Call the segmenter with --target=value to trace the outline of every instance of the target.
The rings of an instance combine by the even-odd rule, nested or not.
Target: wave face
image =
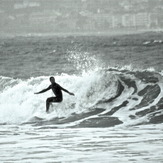
[[[112,127],[118,125],[140,125],[153,123],[155,124],[163,122],[163,86],[162,81],[163,79],[161,74],[153,71],[143,70],[145,71],[136,71],[125,69],[108,68],[85,73],[79,76],[75,75],[64,75],[56,76],[56,82],[70,91],[75,93],[75,96],[70,96],[64,92],[64,99],[62,103],[53,103],[50,107],[50,114],[46,114],[45,109],[45,104],[46,98],[53,96],[51,90],[43,94],[36,95],[33,93],[48,87],[50,83],[48,77],[44,76],[40,77],[21,80],[4,77],[0,77],[0,124],[11,124],[15,123],[19,124],[26,123],[30,123],[34,125],[51,124],[55,127]]]

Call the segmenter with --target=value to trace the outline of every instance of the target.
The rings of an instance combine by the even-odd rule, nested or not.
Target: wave
[[[149,40],[151,41],[147,41],[143,42],[143,45],[149,45],[162,44],[163,42],[162,40]]]
[[[110,68],[106,69],[101,69],[96,71],[86,72],[79,76],[75,75],[69,75],[63,74],[59,76],[56,76],[56,82],[70,91],[75,93],[75,97],[64,93],[64,99],[62,103],[53,103],[50,107],[50,114],[46,114],[45,109],[45,104],[46,98],[54,95],[49,91],[43,94],[36,95],[33,93],[49,86],[49,77],[45,76],[21,80],[22,79],[14,79],[6,77],[0,77],[0,124],[11,124],[15,123],[19,124],[26,123],[30,123],[33,125],[51,125],[54,127],[112,127],[118,125],[126,125],[124,126],[132,125],[155,124],[163,122],[163,86],[162,82],[163,78],[161,74],[157,72],[149,70],[144,70],[142,71],[125,69]]]

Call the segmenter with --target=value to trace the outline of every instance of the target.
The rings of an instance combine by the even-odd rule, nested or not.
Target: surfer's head
[[[54,77],[50,77],[49,79],[51,83],[55,83],[55,78]]]

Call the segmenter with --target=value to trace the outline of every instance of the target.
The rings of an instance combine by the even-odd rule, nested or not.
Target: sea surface
[[[85,36],[63,36],[52,35],[47,36],[35,35],[4,37],[0,37],[0,162],[5,163],[11,163],[15,162],[26,163],[36,162],[43,163],[70,163],[74,162],[87,163],[95,162],[100,163],[116,163],[120,162],[131,163],[163,163],[163,38],[163,32],[148,32],[137,34],[107,36],[109,35]],[[46,114],[45,103],[47,98],[54,95],[51,90],[41,94],[33,94],[50,86],[49,76],[54,76],[57,83],[66,89],[75,94],[75,96],[71,96],[63,91],[63,103],[52,103],[50,107],[50,113]]]

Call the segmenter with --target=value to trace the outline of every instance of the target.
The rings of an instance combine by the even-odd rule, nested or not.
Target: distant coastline
[[[8,37],[38,37],[59,36],[63,37],[70,36],[109,36],[124,35],[128,35],[144,33],[163,33],[163,29],[153,29],[145,30],[141,29],[143,30],[136,30],[138,31],[132,30],[113,30],[105,31],[89,32],[55,32],[57,33],[51,32],[51,33],[49,32],[45,33],[47,32],[41,33],[37,32],[29,33],[21,32],[23,33],[8,33],[0,32],[0,36],[1,38]]]

